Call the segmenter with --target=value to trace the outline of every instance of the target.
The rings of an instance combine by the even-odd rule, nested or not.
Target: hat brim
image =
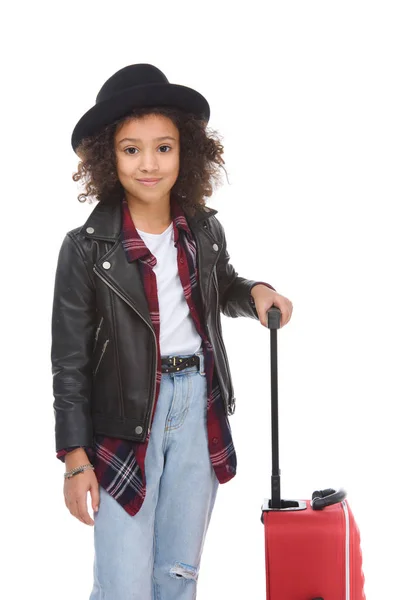
[[[140,107],[163,106],[172,106],[194,114],[208,123],[210,115],[210,108],[206,99],[197,90],[177,84],[161,83],[135,86],[124,90],[110,99],[96,104],[83,115],[74,128],[71,139],[72,148],[74,152],[83,139],[99,133],[103,127],[128,114],[131,109]]]

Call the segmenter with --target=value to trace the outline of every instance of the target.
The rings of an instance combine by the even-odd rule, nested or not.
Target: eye
[[[130,155],[133,155],[133,152],[132,154],[129,152],[127,151],[131,150],[135,150],[137,149],[133,147],[129,147],[125,149],[124,148],[124,153],[126,153]]]
[[[167,145],[160,146],[160,150],[162,148],[167,148],[171,149],[171,147]],[[165,153],[164,151],[163,153]]]

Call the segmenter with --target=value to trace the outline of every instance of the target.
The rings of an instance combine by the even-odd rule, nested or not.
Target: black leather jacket
[[[144,441],[149,428],[155,394],[156,360],[156,339],[137,262],[129,263],[119,237],[121,228],[121,213],[119,204],[107,205],[98,203],[84,225],[68,232],[61,246],[56,270],[52,319],[52,338],[51,353],[53,380],[56,450],[72,446],[94,446],[94,435],[99,434],[136,441]],[[193,217],[185,215],[197,243],[199,281],[207,332],[215,353],[215,364],[227,415],[232,415],[236,406],[228,360],[221,332],[220,310],[229,317],[245,316],[258,319],[257,311],[251,303],[250,289],[258,282],[240,278],[229,261],[223,227],[215,216],[218,211],[204,206]]]

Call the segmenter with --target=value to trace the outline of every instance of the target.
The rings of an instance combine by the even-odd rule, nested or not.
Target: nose
[[[140,171],[147,173],[154,173],[158,171],[158,162],[156,154],[151,150],[148,151],[143,151],[141,154],[140,167],[139,165]]]

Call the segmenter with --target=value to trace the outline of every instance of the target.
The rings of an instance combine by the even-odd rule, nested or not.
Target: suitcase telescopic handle
[[[280,307],[271,306],[267,312],[267,325],[270,330],[270,348],[271,370],[271,430],[272,452],[271,500],[271,507],[275,509],[281,508],[281,492],[280,479],[279,456],[279,434],[278,411],[278,376],[277,353],[277,331],[280,327],[281,313]]]
[[[270,330],[271,377],[271,416],[272,438],[272,466],[271,489],[271,507],[276,509],[283,508],[281,499],[279,457],[278,391],[277,345],[277,331],[280,327],[281,315],[281,310],[275,306],[271,306],[267,313],[267,325]],[[346,498],[347,492],[342,488],[337,490],[331,488],[313,492],[311,505],[314,510],[321,510],[326,507],[340,502]]]

